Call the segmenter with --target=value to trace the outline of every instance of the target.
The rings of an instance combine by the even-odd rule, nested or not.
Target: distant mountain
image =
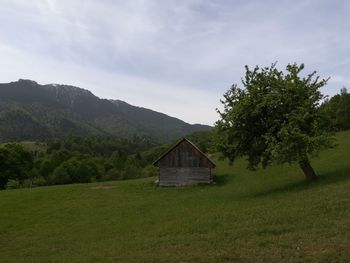
[[[211,130],[210,126],[197,124],[191,125],[179,119],[145,108],[133,106],[123,101],[115,100],[100,99],[89,91],[74,86],[53,84],[41,85],[31,80],[21,80],[0,85],[0,141],[17,140],[29,140],[44,139],[52,137],[63,137],[70,134],[81,135],[96,135],[115,136],[126,138],[135,135],[152,137],[163,142],[198,131]]]

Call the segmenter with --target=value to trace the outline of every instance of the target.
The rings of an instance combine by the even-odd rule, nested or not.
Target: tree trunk
[[[307,180],[312,181],[316,180],[317,178],[316,174],[314,170],[310,164],[310,163],[308,159],[304,159],[306,160],[299,161],[300,168],[302,169]]]

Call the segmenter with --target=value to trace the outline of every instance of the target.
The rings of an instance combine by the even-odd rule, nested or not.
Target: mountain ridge
[[[91,91],[70,85],[54,84],[48,84],[42,85],[32,80],[20,79],[16,81],[7,83],[0,83],[0,140],[34,140],[68,136],[70,134],[85,136],[91,135],[114,136],[125,138],[136,135],[151,137],[163,142],[198,131],[210,130],[211,126],[198,124],[190,124],[169,115],[139,106],[135,106],[121,100],[102,99],[95,95]]]

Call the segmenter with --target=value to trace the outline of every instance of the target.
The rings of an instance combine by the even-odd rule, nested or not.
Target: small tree
[[[216,124],[218,150],[222,152],[223,156],[229,159],[231,163],[238,157],[247,156],[249,168],[254,169],[260,164],[265,167],[273,162],[282,163],[298,162],[307,179],[312,180],[316,179],[316,175],[309,161],[309,157],[316,155],[322,150],[331,147],[333,143],[333,139],[328,129],[329,121],[326,114],[318,108],[323,96],[318,89],[327,84],[327,80],[318,78],[315,71],[305,77],[300,77],[300,72],[304,69],[304,65],[288,64],[284,73],[276,68],[276,64],[272,64],[271,67],[260,68],[256,66],[253,71],[246,67],[245,77],[242,81],[244,90],[235,85],[225,93],[222,101],[224,108],[222,112],[218,110],[221,118]]]

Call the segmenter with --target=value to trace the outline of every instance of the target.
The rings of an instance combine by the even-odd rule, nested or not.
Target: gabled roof
[[[153,165],[155,165],[161,160],[174,149],[180,144],[184,141],[188,142],[193,148],[197,151],[212,164],[214,168],[216,167],[215,163],[209,159],[209,157],[204,153],[193,143],[186,138],[185,137],[181,139],[177,142],[177,143],[164,153],[156,160],[153,163]]]

